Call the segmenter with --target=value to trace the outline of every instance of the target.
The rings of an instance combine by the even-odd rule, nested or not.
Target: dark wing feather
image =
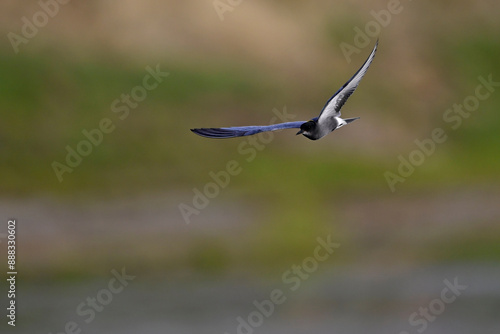
[[[203,137],[220,139],[225,138],[230,138],[246,136],[253,135],[262,132],[280,130],[280,129],[299,128],[305,121],[299,121],[297,122],[289,122],[264,126],[247,126],[239,127],[217,128],[201,128],[191,129],[191,131]]]
[[[371,53],[365,62],[358,71],[354,74],[352,78],[348,81],[328,100],[319,116],[318,122],[322,122],[326,118],[333,116],[338,118],[340,115],[340,110],[347,100],[355,90],[358,86],[374,58],[378,44],[378,40]]]

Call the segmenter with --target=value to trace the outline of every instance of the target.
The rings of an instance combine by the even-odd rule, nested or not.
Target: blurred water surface
[[[106,279],[76,284],[23,285],[18,299],[20,303],[17,333],[57,333],[68,321],[74,321],[81,326],[82,332],[95,333],[237,333],[238,317],[247,318],[256,309],[253,303],[269,299],[270,291],[281,288],[287,298],[282,304],[276,305],[272,314],[256,329],[254,333],[302,333],[306,332],[323,333],[400,333],[404,331],[411,333],[468,333],[472,332],[497,333],[500,329],[498,314],[500,310],[500,266],[489,263],[465,263],[453,265],[405,268],[331,267],[318,273],[303,283],[299,289],[292,291],[281,281],[268,282],[248,277],[221,280],[205,277],[197,281],[173,281],[168,278],[142,281],[139,276],[107,305],[101,313],[96,312],[95,319],[87,324],[85,320],[89,316],[77,316],[76,311],[77,306],[106,286]],[[436,299],[440,299],[442,290],[446,287],[445,280],[454,282],[455,277],[465,289],[438,315],[428,311],[432,320],[423,325],[424,316],[414,317],[421,322],[411,325],[408,320],[413,313],[428,307]],[[446,298],[452,297],[454,293],[447,293]]]

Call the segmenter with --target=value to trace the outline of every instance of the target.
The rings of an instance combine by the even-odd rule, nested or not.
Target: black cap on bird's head
[[[295,134],[297,135],[302,134],[305,132],[307,133],[314,129],[316,125],[316,122],[312,120],[309,121],[304,123],[300,126],[300,130]]]

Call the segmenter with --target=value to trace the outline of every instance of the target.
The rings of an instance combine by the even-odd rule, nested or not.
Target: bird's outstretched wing
[[[355,90],[359,84],[366,72],[374,58],[378,45],[378,41],[377,41],[371,53],[365,62],[358,71],[354,74],[352,78],[341,87],[327,102],[324,107],[319,116],[318,122],[321,122],[327,118],[332,116],[336,117],[340,117],[340,110],[350,96]]]
[[[204,137],[221,139],[224,138],[230,138],[246,136],[253,135],[262,132],[280,130],[280,129],[299,128],[305,121],[298,121],[296,122],[289,122],[264,126],[247,126],[239,127],[217,128],[201,128],[191,129],[191,131],[199,135]]]

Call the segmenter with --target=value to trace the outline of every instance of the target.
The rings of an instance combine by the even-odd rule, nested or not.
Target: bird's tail
[[[350,118],[344,119],[347,124],[348,124],[360,118],[361,117],[356,117],[354,118]]]

